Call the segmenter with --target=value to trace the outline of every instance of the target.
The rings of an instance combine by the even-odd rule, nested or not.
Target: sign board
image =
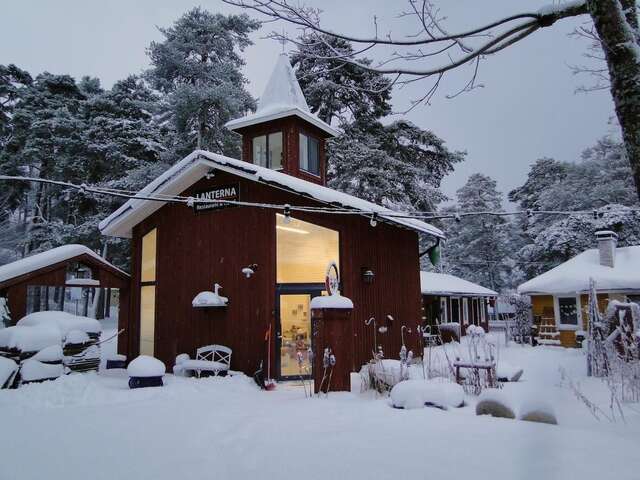
[[[239,183],[223,185],[195,193],[194,197],[195,201],[193,207],[196,213],[227,208],[235,205],[223,202],[224,200],[231,201],[239,201]]]

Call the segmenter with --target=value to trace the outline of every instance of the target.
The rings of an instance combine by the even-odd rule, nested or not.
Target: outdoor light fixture
[[[252,264],[246,267],[245,267],[241,270],[242,274],[246,276],[246,278],[250,278],[255,272],[258,268],[258,264]]]
[[[362,271],[362,277],[364,282],[368,284],[372,283],[374,279],[375,275],[373,271],[370,269],[365,267],[361,269]]]
[[[206,179],[211,179],[215,177],[215,169],[210,169],[205,176]]]
[[[373,227],[377,226],[377,214],[374,212],[371,217],[370,222],[371,227]]]
[[[287,224],[291,222],[291,208],[289,204],[286,204],[285,203],[283,212],[284,216],[284,223]]]

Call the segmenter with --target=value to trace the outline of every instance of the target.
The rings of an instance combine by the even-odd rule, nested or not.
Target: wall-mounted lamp
[[[212,169],[208,171],[205,176],[206,179],[211,179],[215,177],[215,169]]]
[[[362,278],[364,282],[365,283],[369,284],[373,283],[373,281],[375,276],[374,272],[371,269],[364,267],[361,270]]]
[[[252,275],[256,272],[258,268],[258,264],[255,264],[255,263],[245,267],[241,270],[242,274],[246,276],[246,278],[251,278]]]

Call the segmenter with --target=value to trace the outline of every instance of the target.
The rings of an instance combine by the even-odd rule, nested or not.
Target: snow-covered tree
[[[622,144],[610,138],[605,137],[583,152],[581,160],[575,163],[561,162],[551,159],[540,159],[532,166],[524,185],[510,192],[509,197],[511,201],[517,202],[522,210],[565,211],[595,211],[595,217],[577,214],[567,216],[558,214],[525,216],[519,217],[519,224],[526,243],[519,252],[519,260],[529,276],[537,275],[583,251],[594,246],[594,232],[599,229],[611,229],[618,233],[620,246],[638,244],[638,216],[634,210],[638,207],[630,168],[626,160]]]
[[[514,265],[510,256],[512,252],[510,244],[513,226],[505,217],[485,214],[460,217],[459,221],[448,220],[446,225],[447,239],[443,249],[444,253],[445,269],[458,276],[499,291],[514,286],[510,276],[513,275]],[[485,175],[477,173],[470,176],[467,182],[457,192],[455,206],[443,210],[449,212],[502,212],[502,194],[498,191],[496,181]]]
[[[621,129],[627,159],[631,167],[637,195],[640,199],[640,33],[637,0],[581,0],[561,2],[543,1],[538,9],[518,11],[511,15],[459,31],[453,31],[443,24],[443,19],[438,7],[428,0],[408,0],[397,16],[402,21],[414,22],[414,29],[406,35],[379,30],[377,15],[372,15],[373,22],[371,35],[358,36],[349,31],[340,32],[321,23],[321,11],[301,3],[295,5],[285,0],[222,0],[227,3],[256,11],[271,21],[282,20],[306,31],[310,43],[323,43],[329,47],[326,36],[348,41],[355,45],[353,54],[347,55],[339,51],[333,51],[331,56],[358,68],[391,76],[393,83],[403,85],[420,81],[424,86],[423,95],[412,101],[412,107],[422,103],[428,103],[449,72],[466,66],[471,73],[469,81],[453,96],[479,88],[477,78],[481,61],[516,45],[526,38],[567,18],[582,17],[588,23],[577,30],[601,46],[604,68],[595,71],[606,78],[615,107],[617,119]],[[283,32],[273,31],[270,38],[300,43]],[[359,61],[365,52],[381,60],[371,66]]]
[[[252,43],[248,35],[259,27],[259,23],[245,15],[231,15],[213,14],[198,7],[187,12],[168,28],[159,28],[165,39],[161,42],[152,42],[148,50],[152,65],[146,76],[156,88],[168,95],[165,104],[167,117],[171,119],[177,133],[175,149],[178,154],[186,154],[196,148],[202,148],[236,157],[240,155],[238,138],[224,127],[225,123],[255,107],[255,102],[246,89],[247,81],[241,71],[244,61],[239,53]]]
[[[367,118],[379,118],[391,114],[391,97],[390,80],[381,74],[361,69],[332,57],[336,50],[344,55],[353,55],[353,47],[348,41],[324,35],[325,42],[313,42],[307,37],[303,36],[299,39],[300,49],[292,52],[291,61],[296,71],[296,75],[310,107],[323,121],[330,124],[335,118],[341,123],[348,123],[356,119]],[[370,65],[372,60],[364,58],[360,61]]]
[[[449,151],[442,140],[430,131],[423,130],[410,122],[400,120],[384,126],[378,121],[355,122],[346,126],[344,133],[329,143],[328,150],[329,172],[329,183],[331,187],[373,202],[385,205],[393,209],[432,211],[445,196],[438,190],[442,178],[453,170],[454,164],[463,160],[465,153]]]

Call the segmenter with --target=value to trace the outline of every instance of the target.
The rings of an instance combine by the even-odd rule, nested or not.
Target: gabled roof
[[[4,288],[13,279],[59,263],[83,256],[90,257],[98,263],[115,272],[128,276],[128,274],[113,265],[84,245],[74,244],[70,244],[54,248],[50,250],[35,254],[7,264],[0,267],[0,283]]]
[[[225,126],[231,130],[236,130],[256,124],[290,116],[297,116],[307,121],[332,136],[339,135],[338,131],[311,113],[297,79],[286,54],[284,53],[279,56],[274,69],[265,88],[264,92],[259,101],[256,112],[228,122]]]
[[[420,271],[421,291],[423,295],[446,295],[479,296],[497,296],[499,293],[474,283],[449,274]]]
[[[617,291],[640,290],[640,246],[617,247],[615,258],[615,267],[601,266],[598,249],[589,249],[548,271],[520,285],[517,290],[521,294],[552,294],[586,292],[589,290],[589,278],[595,279],[597,291]]]
[[[398,213],[389,209],[341,192],[280,172],[239,160],[201,150],[196,150],[162,174],[139,192],[137,196],[143,197],[153,195],[178,195],[202,178],[212,169],[227,172],[249,180],[265,184],[333,206],[352,209],[365,212],[375,212],[381,220],[440,238],[444,238],[443,232],[430,224],[414,219],[396,218],[389,215]],[[133,197],[99,224],[100,231],[106,235],[129,238],[133,227],[164,205],[165,202]]]

